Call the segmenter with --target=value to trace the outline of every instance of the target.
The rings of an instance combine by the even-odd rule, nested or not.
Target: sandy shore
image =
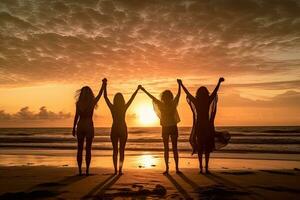
[[[0,167],[0,199],[112,199],[143,199],[147,198],[162,199],[290,199],[298,199],[300,192],[300,161],[249,159],[233,159],[219,158],[212,159],[212,174],[208,175],[204,175],[198,174],[197,165],[193,167],[182,167],[182,174],[177,174],[172,171],[166,176],[161,173],[163,169],[161,164],[155,167],[138,165],[137,161],[133,168],[130,159],[134,160],[134,156],[128,156],[124,175],[120,176],[112,174],[112,169],[107,167],[92,167],[91,171],[92,176],[76,176],[77,169],[66,165],[58,167],[50,166],[30,166],[31,164],[20,166],[4,166]],[[107,160],[103,156],[93,160],[94,164],[99,159]],[[180,162],[185,163],[190,162],[183,158]]]

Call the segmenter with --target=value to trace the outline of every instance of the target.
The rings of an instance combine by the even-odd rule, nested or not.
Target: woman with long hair
[[[181,90],[180,84],[180,80],[177,80],[178,84],[178,92],[175,98],[174,98],[172,93],[170,90],[166,90],[162,92],[161,96],[161,100],[159,100],[152,95],[146,90],[142,87],[142,89],[153,101],[154,109],[156,113],[160,119],[160,124],[162,127],[162,135],[164,147],[164,156],[166,168],[166,170],[163,174],[168,174],[169,170],[169,137],[171,137],[172,147],[176,168],[176,172],[179,173],[178,160],[179,159],[177,146],[178,134],[178,130],[177,125],[180,121],[180,119],[177,110],[177,106],[179,101]]]
[[[132,95],[128,102],[126,103],[122,94],[123,93],[116,93],[113,100],[113,103],[111,103],[107,95],[107,86],[106,82],[107,80],[105,78],[104,83],[105,87],[104,88],[104,97],[107,104],[111,112],[113,120],[111,131],[111,135],[110,136],[113,148],[113,162],[114,166],[115,174],[117,174],[117,170],[118,150],[119,152],[120,156],[119,157],[119,174],[122,174],[122,170],[124,159],[125,146],[126,144],[128,134],[127,131],[127,127],[125,119],[126,113],[127,110],[133,101],[138,91],[141,87],[140,84],[134,93]],[[118,143],[120,143],[120,148],[118,149]]]
[[[221,84],[224,80],[224,78],[220,78],[218,83],[211,95],[206,87],[202,86],[197,90],[195,97],[191,95],[187,88],[181,82],[181,86],[187,95],[187,100],[193,112],[193,126],[191,135],[190,142],[193,148],[193,153],[197,151],[198,154],[200,173],[203,173],[202,156],[205,153],[205,165],[206,173],[210,173],[208,168],[210,154],[215,148],[215,137],[223,137],[223,134],[216,136],[215,131],[214,124],[214,120],[216,113],[217,97],[217,93]],[[224,143],[228,142],[227,138],[224,138]]]
[[[104,89],[103,83],[102,86],[97,96],[95,97],[92,90],[89,86],[85,86],[81,88],[81,89],[77,91],[76,111],[74,119],[72,135],[77,137],[77,162],[80,176],[82,173],[82,155],[84,144],[84,140],[86,140],[86,175],[89,175],[89,168],[91,160],[91,152],[92,144],[94,136],[93,113],[102,94]]]

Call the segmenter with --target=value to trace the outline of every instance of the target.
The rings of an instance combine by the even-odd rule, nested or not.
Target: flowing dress
[[[210,104],[205,106],[201,105],[198,101],[194,102],[188,95],[187,97],[187,101],[192,111],[193,115],[193,124],[190,136],[189,141],[192,147],[192,154],[193,154],[199,151],[204,152],[212,152],[213,150],[217,150],[225,146],[229,143],[230,138],[230,134],[224,131],[220,132],[215,130],[214,122],[217,110],[217,103],[218,99],[216,94],[216,97],[212,100]],[[206,106],[208,108],[202,108]],[[202,115],[204,111],[204,116]],[[205,115],[207,112],[207,116]]]

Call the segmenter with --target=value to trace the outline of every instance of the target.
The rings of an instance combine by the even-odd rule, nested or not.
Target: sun
[[[158,123],[158,118],[155,113],[153,109],[153,107],[151,103],[143,103],[145,104],[141,104],[135,109],[136,114],[138,117],[138,119],[139,123],[145,126],[154,125]]]

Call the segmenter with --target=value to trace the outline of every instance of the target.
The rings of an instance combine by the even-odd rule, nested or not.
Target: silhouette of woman
[[[192,145],[193,149],[193,153],[197,151],[198,153],[199,164],[200,169],[200,173],[203,173],[202,158],[203,152],[205,155],[205,165],[206,173],[209,173],[208,167],[210,154],[215,148],[215,136],[216,138],[214,127],[214,119],[216,112],[217,93],[221,83],[224,81],[224,78],[220,78],[218,83],[212,94],[210,96],[207,87],[202,86],[198,89],[196,93],[196,97],[192,96],[185,86],[181,82],[180,84],[187,95],[187,100],[189,103],[193,112],[193,116],[194,122],[191,135],[190,141]],[[223,142],[228,142],[229,138],[228,140]],[[222,135],[219,136],[222,137]]]
[[[119,174],[122,174],[122,170],[124,159],[124,155],[125,147],[127,139],[127,127],[125,119],[126,112],[129,107],[134,99],[138,91],[141,87],[140,84],[138,87],[131,97],[127,103],[126,104],[124,98],[121,93],[117,93],[114,97],[113,101],[113,105],[110,101],[107,95],[107,89],[106,85],[107,80],[105,78],[104,83],[105,86],[104,91],[104,97],[107,104],[111,112],[113,120],[111,131],[111,140],[113,148],[113,162],[115,171],[115,175],[117,173],[117,169],[118,149],[118,143],[120,143],[119,154],[120,154],[119,159]]]
[[[178,130],[177,125],[180,121],[180,119],[177,110],[177,106],[179,101],[181,90],[180,84],[180,80],[177,80],[178,84],[178,92],[175,98],[174,98],[172,93],[170,90],[166,90],[162,92],[161,96],[161,100],[159,100],[152,95],[142,87],[142,89],[153,101],[154,109],[156,113],[160,119],[160,123],[162,127],[162,135],[164,146],[164,156],[166,168],[166,170],[163,174],[168,174],[169,170],[169,163],[168,165],[169,157],[169,137],[171,137],[172,147],[176,168],[176,172],[179,173],[178,160],[179,159],[177,146],[178,134]]]
[[[92,144],[94,136],[94,132],[93,119],[92,120],[94,110],[97,106],[97,102],[98,102],[102,94],[104,89],[103,83],[102,86],[97,96],[95,97],[90,87],[86,86],[82,87],[81,89],[77,91],[76,113],[75,114],[72,134],[74,137],[77,136],[77,162],[80,176],[82,173],[82,155],[85,138],[86,140],[86,175],[89,175],[89,168],[91,160],[91,152]]]

